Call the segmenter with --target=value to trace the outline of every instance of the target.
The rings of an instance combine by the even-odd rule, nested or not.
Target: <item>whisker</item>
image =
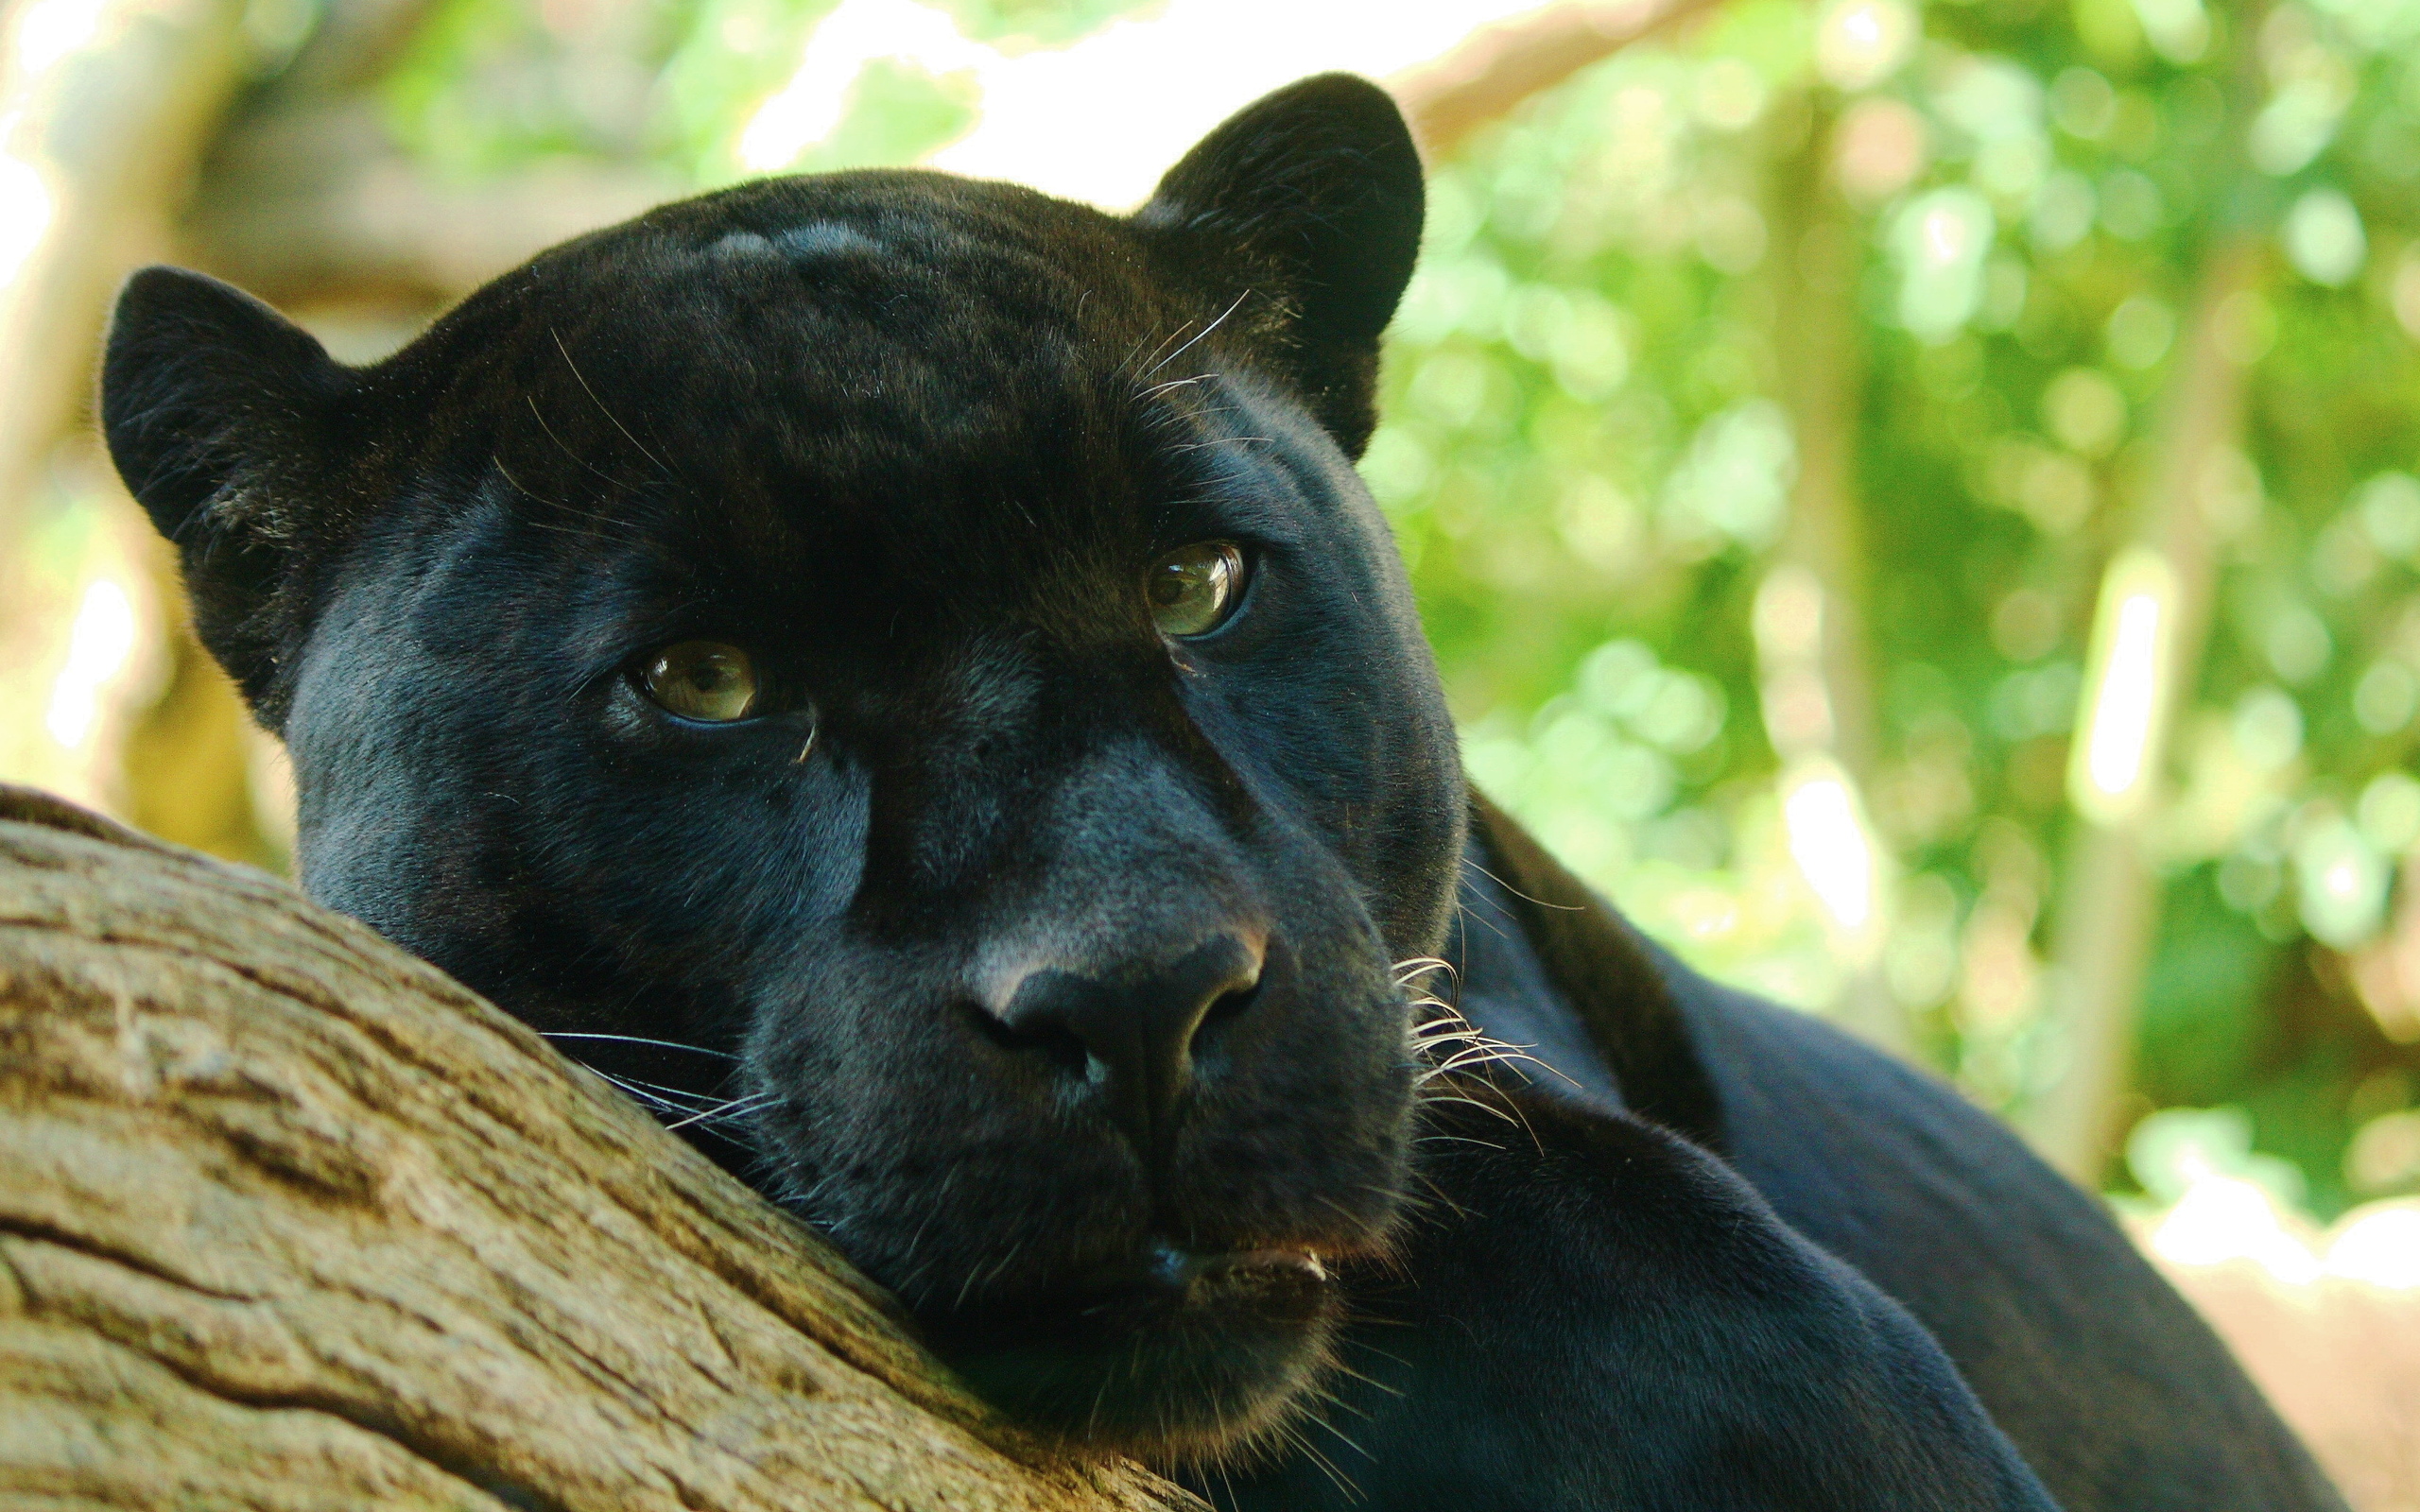
[[[675,1131],[700,1123],[710,1124],[727,1121],[752,1113],[779,1100],[779,1093],[764,1092],[731,1100],[665,1125],[667,1131]]]
[[[592,1067],[585,1067],[627,1094],[654,1109],[671,1113],[686,1113],[691,1109],[685,1105],[675,1103],[640,1085]]]
[[[599,468],[583,456],[558,434],[537,407],[534,396],[525,394],[525,404],[543,432],[566,456],[614,489],[626,490],[631,485]],[[534,499],[541,496],[530,494]]]
[[[1142,352],[1144,345],[1151,339],[1147,331],[1145,335],[1137,339],[1125,356],[1113,370],[1122,372],[1130,370],[1135,367],[1138,354]],[[1178,333],[1171,333],[1169,336],[1162,338],[1158,346],[1154,348],[1154,354],[1162,348]],[[1177,331],[1181,333],[1184,327],[1180,326]]]
[[[551,1040],[582,1040],[631,1043],[683,1051],[735,1060],[739,1057],[728,1052],[658,1039],[596,1032],[541,1031],[542,1037]]]
[[[1227,309],[1185,343],[1146,370],[1145,377],[1172,362],[1217,329],[1248,299],[1253,291],[1248,288],[1236,299]]]
[[[1248,444],[1253,443],[1274,444],[1271,438],[1256,436],[1216,438],[1206,440],[1171,446],[1167,449],[1172,453],[1181,453],[1230,444]]]
[[[1322,1471],[1348,1503],[1357,1503],[1361,1500],[1357,1486],[1295,1427],[1288,1423],[1278,1429],[1280,1435],[1306,1457]]]
[[[1466,1136],[1437,1134],[1432,1133],[1415,1137],[1413,1143],[1417,1144],[1443,1143],[1460,1143],[1471,1144],[1478,1148],[1501,1152],[1505,1149],[1505,1145]]]
[[[1586,905],[1557,903],[1532,897],[1512,886],[1503,879],[1477,863],[1466,859],[1465,863],[1514,897],[1536,906],[1568,912],[1586,912]]]
[[[1186,320],[1165,335],[1143,361],[1152,364],[1141,375],[1147,377],[1160,369],[1167,363],[1157,360],[1169,344],[1192,327],[1194,322]]]
[[[1441,1016],[1415,1025],[1411,1035],[1414,1052],[1430,1064],[1419,1080],[1420,1085],[1446,1073],[1493,1064],[1529,1063],[1580,1090],[1581,1084],[1549,1063],[1530,1053],[1537,1046],[1499,1040],[1468,1022],[1456,1009],[1430,996],[1414,997],[1412,1005],[1437,1008]],[[1435,1052],[1447,1045],[1461,1046],[1438,1060]]]
[[[558,332],[550,325],[549,335],[577,380],[599,411],[644,456],[668,477],[678,483],[678,473],[641,443],[626,425],[607,408],[576,365]]]
[[[1200,374],[1191,377],[1166,381],[1141,392],[1136,397],[1138,401],[1147,400],[1172,389],[1204,382],[1211,375]]]
[[[1442,971],[1459,983],[1459,973],[1450,962],[1436,956],[1412,957],[1394,963],[1391,970],[1398,986],[1407,985],[1419,977]]]
[[[1408,1395],[1407,1389],[1392,1384],[1346,1365],[1340,1360],[1331,1360],[1328,1367],[1338,1373],[1391,1396],[1402,1398]],[[1373,1419],[1368,1412],[1344,1402],[1341,1398],[1331,1398],[1337,1404],[1368,1421]]]
[[[1470,908],[1460,902],[1459,897],[1455,906],[1458,918],[1467,932],[1467,927],[1474,919],[1501,938],[1511,938],[1505,929],[1495,920],[1478,916],[1475,916]],[[1509,919],[1512,916],[1499,904],[1488,900],[1495,911]]]
[[[1373,1457],[1357,1443],[1338,1430],[1325,1415],[1328,1410],[1343,1411],[1369,1422],[1375,1421],[1372,1414],[1349,1402],[1331,1387],[1323,1386],[1308,1394],[1308,1399],[1319,1403],[1322,1411],[1305,1414],[1305,1419],[1326,1429],[1337,1436],[1350,1449],[1367,1458]],[[1330,1359],[1326,1364],[1326,1370],[1372,1384],[1370,1378]]]
[[[1423,1094],[1423,1104],[1461,1104],[1480,1110],[1510,1124],[1517,1124],[1521,1121],[1512,1113],[1505,1109],[1462,1094],[1439,1092]],[[1423,1138],[1454,1138],[1454,1136],[1429,1135]]]

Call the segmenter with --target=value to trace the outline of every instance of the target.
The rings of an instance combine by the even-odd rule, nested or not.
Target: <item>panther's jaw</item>
[[[1167,1469],[1244,1459],[1279,1433],[1332,1363],[1333,1341],[1343,1312],[1342,1290],[1320,1253],[1297,1246],[1194,1252],[1161,1244],[1134,1263],[1100,1272],[1042,1302],[1015,1309],[977,1305],[927,1322],[928,1333],[943,1357],[978,1394],[1031,1428],[1078,1451],[1124,1453]]]

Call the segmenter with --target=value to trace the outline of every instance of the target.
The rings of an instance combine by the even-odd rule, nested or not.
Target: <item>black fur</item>
[[[901,1296],[946,1358],[1000,1404],[1076,1444],[1140,1452],[1236,1505],[1430,1507],[2050,1506],[1994,1415],[2074,1507],[2181,1506],[2110,1466],[2273,1467],[2271,1507],[2334,1504],[2219,1349],[2095,1212],[1970,1111],[1811,1024],[1783,1030],[1650,951],[1492,809],[1470,835],[1454,737],[1391,541],[1349,463],[1369,435],[1378,337],[1409,275],[1422,215],[1418,162],[1393,106],[1370,84],[1332,76],[1281,91],[1212,134],[1123,220],[1011,187],[908,172],[768,180],[669,207],[553,250],[478,292],[393,359],[348,370],[266,307],[199,276],[154,268],[130,283],[111,338],[102,407],[119,469],[182,555],[202,636],[295,755],[305,885],[483,991],[633,1090]],[[1446,947],[1461,959],[1475,1012],[1553,1041],[1582,1091],[1552,1099],[1504,1075],[1438,1077],[1400,967]],[[755,717],[702,727],[649,704],[634,675],[660,647],[701,637],[748,647],[764,679]],[[1201,541],[1238,541],[1252,561],[1242,610],[1215,634],[1163,639],[1140,592],[1151,560]],[[1978,1182],[2039,1243],[2005,1276],[1925,1271]],[[2123,1391],[2103,1332],[2034,1297],[2105,1283],[2145,1314],[2157,1366]],[[1837,1167],[1806,1169],[1797,1135],[1832,1129],[1827,1096],[1861,1108]],[[1467,860],[1471,899],[1509,916],[1496,942],[1446,945]],[[1771,1089],[1818,1063],[1840,1078],[1774,1101]]]

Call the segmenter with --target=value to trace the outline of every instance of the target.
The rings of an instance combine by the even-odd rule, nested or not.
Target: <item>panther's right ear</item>
[[[341,449],[342,414],[356,375],[329,357],[317,339],[252,297],[207,276],[156,266],[134,274],[120,296],[107,343],[99,405],[108,445],[120,475],[160,531],[179,547],[199,633],[256,710],[273,719],[275,672],[291,627],[286,590],[294,557],[318,532],[315,515]]]

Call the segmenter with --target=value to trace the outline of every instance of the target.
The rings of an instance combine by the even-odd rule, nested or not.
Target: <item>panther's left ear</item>
[[[1349,455],[1359,455],[1374,426],[1378,342],[1411,275],[1421,233],[1425,195],[1419,154],[1395,102],[1376,85],[1352,75],[1331,74],[1305,79],[1261,98],[1219,126],[1169,171],[1133,220],[1164,245],[1182,274],[1227,307],[1240,300],[1232,318],[1257,342],[1260,355],[1294,385]]]

